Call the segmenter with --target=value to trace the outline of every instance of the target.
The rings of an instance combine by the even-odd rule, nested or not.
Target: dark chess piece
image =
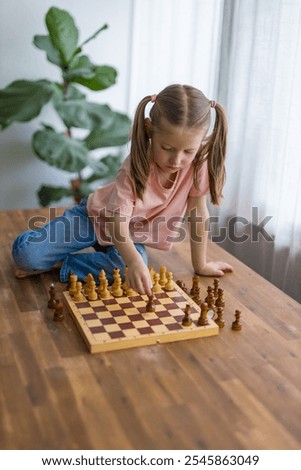
[[[232,324],[232,329],[236,331],[240,331],[242,328],[242,324],[240,322],[241,311],[237,310],[235,312],[235,320]]]
[[[63,311],[64,307],[62,303],[58,300],[57,300],[54,308],[55,310],[53,318],[53,321],[59,322],[63,321],[64,317]]]
[[[191,308],[189,304],[186,304],[185,311],[184,309],[184,314],[185,314],[182,321],[182,325],[186,327],[189,326],[191,326],[192,322],[190,315],[190,308]]]

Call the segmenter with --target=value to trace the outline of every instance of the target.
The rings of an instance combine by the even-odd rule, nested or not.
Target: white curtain
[[[170,83],[186,83],[199,87],[210,98],[216,95],[216,65],[219,61],[220,47],[220,37],[222,29],[223,0],[133,0],[132,45],[130,67],[129,111],[133,113],[139,100],[149,94],[157,93]]]
[[[218,212],[222,225],[233,215],[248,219],[253,225],[264,220],[266,233],[249,239],[244,243],[232,242],[228,239],[225,245],[234,253],[290,295],[301,301],[301,90],[301,0],[226,0],[224,7],[219,84],[219,97],[227,109],[229,120],[229,141],[227,167],[227,180],[222,207]],[[241,233],[246,227],[236,224]]]
[[[221,233],[221,227],[226,227],[228,236],[222,245],[297,300],[301,301],[301,106],[301,0],[133,0],[133,19],[131,65],[131,84],[129,92],[129,109],[132,113],[137,103],[144,95],[157,92],[171,82],[189,83],[203,90],[208,97],[220,101],[225,107],[229,120],[229,138],[227,162],[227,181],[221,208],[210,207],[211,213],[219,219],[212,232],[215,240],[220,240],[214,232]],[[261,223],[261,235],[254,228]]]

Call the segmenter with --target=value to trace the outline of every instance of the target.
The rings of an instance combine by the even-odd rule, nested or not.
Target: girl
[[[20,269],[16,273],[18,278],[60,266],[60,281],[66,282],[70,272],[78,275],[80,281],[90,272],[97,278],[100,270],[104,268],[110,283],[113,279],[113,271],[116,266],[122,273],[127,265],[126,279],[129,285],[141,294],[151,295],[151,283],[145,246],[152,246],[164,250],[169,249],[172,243],[180,240],[182,233],[179,225],[185,213],[189,221],[192,264],[196,274],[210,276],[221,276],[233,268],[225,262],[207,262],[206,257],[207,232],[205,226],[208,215],[205,196],[210,192],[212,204],[219,204],[225,177],[225,162],[227,123],[222,106],[215,102],[208,100],[200,90],[186,85],[170,85],[157,95],[147,96],[139,103],[134,118],[130,154],[124,162],[114,182],[98,189],[78,205],[51,221],[44,227],[24,232],[18,237],[13,246],[13,257]],[[210,124],[211,108],[215,108],[215,121],[212,133],[207,136]],[[81,248],[98,247],[96,252],[77,253]],[[145,117],[146,107],[151,102],[149,117]]]

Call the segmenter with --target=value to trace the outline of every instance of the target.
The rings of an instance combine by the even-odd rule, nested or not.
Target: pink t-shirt
[[[207,163],[203,164],[198,173],[198,190],[193,183],[194,164],[179,171],[171,188],[166,190],[160,183],[156,165],[152,163],[145,191],[142,199],[136,198],[130,173],[130,157],[127,157],[120,169],[114,182],[99,188],[89,196],[87,207],[89,216],[92,220],[98,241],[102,245],[113,245],[109,232],[109,225],[112,221],[112,214],[116,211],[128,218],[131,237],[134,242],[164,250],[168,250],[173,242],[178,241],[182,234],[181,227],[187,204],[188,198],[206,195],[209,191],[209,181]]]

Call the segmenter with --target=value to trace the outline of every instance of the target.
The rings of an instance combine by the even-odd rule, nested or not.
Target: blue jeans
[[[93,226],[88,216],[86,206],[87,198],[84,198],[81,203],[65,211],[63,216],[56,217],[43,227],[32,230],[28,230],[20,234],[15,241],[12,248],[12,254],[15,262],[18,267],[24,270],[30,271],[39,270],[46,270],[51,268],[61,260],[60,278],[61,282],[67,282],[69,273],[77,274],[79,280],[83,281],[87,274],[91,272],[97,283],[99,273],[102,268],[105,271],[110,285],[113,281],[113,271],[115,267],[119,269],[122,276],[124,272],[125,264],[118,250],[113,246],[105,247],[103,251],[93,251],[81,253],[80,251],[86,248],[95,246],[97,241]],[[146,250],[144,246],[140,244],[135,244],[136,249],[141,255],[145,264],[149,264]]]

